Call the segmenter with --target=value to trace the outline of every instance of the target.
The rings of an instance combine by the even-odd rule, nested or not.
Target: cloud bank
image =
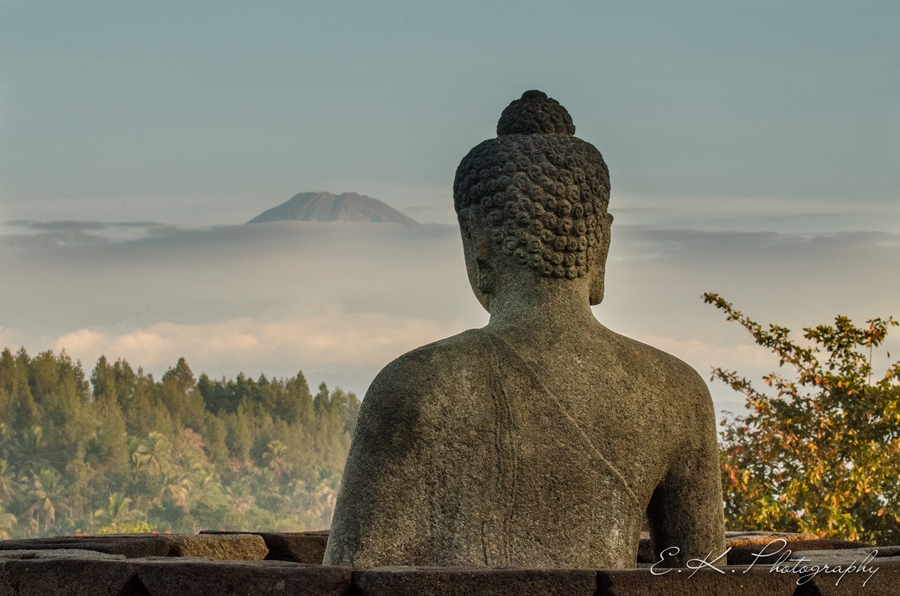
[[[287,376],[302,370],[313,383],[322,380],[362,393],[380,368],[407,350],[486,323],[487,317],[468,287],[456,226],[436,225],[411,228],[399,225],[286,222],[189,230],[146,222],[103,224],[99,222],[14,222],[0,236],[0,343],[33,351],[64,349],[91,368],[97,357],[122,358],[157,375],[183,355],[196,372],[232,376],[241,371],[251,375]],[[836,314],[846,314],[859,323],[871,317],[897,315],[900,236],[888,233],[779,234],[656,229],[618,224],[614,224],[605,302],[594,310],[600,321],[612,329],[675,354],[707,376],[711,365],[733,368],[752,378],[776,369],[776,359],[699,298],[704,291],[717,291],[759,322],[780,324],[799,331],[802,327],[831,322]],[[738,409],[742,401],[727,388],[711,386],[719,408]]]

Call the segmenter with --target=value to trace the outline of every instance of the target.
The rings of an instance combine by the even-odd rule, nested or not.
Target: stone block
[[[801,539],[795,540],[787,540],[786,543],[776,542],[780,537],[774,537],[763,541],[751,543],[728,544],[731,548],[728,554],[728,565],[770,564],[779,559],[777,555],[756,557],[757,554],[765,555],[771,553],[791,551],[795,553],[801,551],[817,551],[868,548],[873,548],[865,543],[837,540],[816,539],[812,540]]]
[[[248,535],[212,536],[214,535],[193,535],[166,536],[171,539],[169,556],[184,557],[204,557],[214,560],[244,560],[248,561],[263,560],[269,552],[261,536]]]
[[[783,539],[787,542],[817,540],[816,536],[808,534],[766,531],[727,531],[725,535],[726,547],[730,547],[734,550],[747,546],[750,550],[742,550],[733,557],[729,557],[729,563],[733,565],[746,565],[753,561],[753,557],[748,557],[746,553],[759,552],[758,544],[763,546],[777,539]],[[655,562],[651,546],[650,533],[645,531],[640,534],[639,547],[637,561],[639,565],[644,566],[649,565]],[[862,546],[862,544],[854,543],[847,543],[856,546]]]
[[[865,564],[868,569],[863,571],[852,570],[845,574],[820,572],[808,581],[801,581],[794,596],[897,596],[900,592],[900,557],[879,557]]]
[[[768,569],[739,567],[726,567],[718,570],[705,568],[697,570],[685,569],[656,569],[655,574],[648,569],[600,570],[597,576],[597,596],[748,596],[793,596],[796,588],[794,577],[769,573]]]
[[[7,560],[40,560],[63,559],[77,559],[82,560],[86,559],[103,560],[124,560],[127,558],[122,555],[116,554],[109,554],[91,550],[77,549],[33,549],[31,550],[0,550],[0,562]]]
[[[166,536],[142,535],[105,535],[103,536],[63,536],[57,537],[4,541],[0,542],[0,551],[25,549],[34,550],[82,549],[105,553],[122,555],[128,558],[147,556],[168,556],[170,544]]]
[[[71,550],[64,556],[60,556],[60,551],[55,551],[53,555],[28,558],[0,559],[0,596],[48,596],[55,595],[78,596],[149,596],[135,576],[134,570],[123,557],[108,558],[82,554],[74,557]]]
[[[787,532],[765,531],[725,531],[726,544],[729,546],[742,546],[752,544],[767,543],[774,539],[782,538],[789,542],[797,540],[816,540],[820,538],[812,534]]]
[[[215,560],[263,560],[268,552],[264,539],[253,534],[227,535],[164,535],[142,534],[123,534],[121,535],[77,536],[7,541],[0,542],[0,551],[25,549],[30,550],[82,549],[111,554],[119,554],[129,558],[157,556],[168,557],[205,557]]]
[[[519,596],[523,595],[534,596],[555,595],[578,596],[596,596],[596,570],[548,569],[544,570],[522,569],[454,568],[424,567],[386,567],[354,571],[353,578],[357,593],[363,596]]]
[[[322,564],[329,534],[328,530],[317,531],[288,533],[266,532],[240,532],[224,531],[220,532],[208,531],[202,531],[201,534],[218,535],[228,535],[251,534],[262,537],[268,549],[268,553],[264,559],[269,560],[287,561],[308,564]]]
[[[276,561],[234,562],[217,562],[170,558],[164,559],[130,561],[136,568],[140,584],[151,596],[195,596],[199,594],[221,596],[276,596],[346,596],[350,594],[352,569],[327,566],[315,566]]]

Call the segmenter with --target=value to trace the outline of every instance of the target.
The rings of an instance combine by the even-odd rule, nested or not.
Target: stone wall
[[[320,565],[328,532],[301,533],[205,533],[197,535],[125,535],[51,538],[0,542],[0,596],[63,594],[72,595],[151,596],[276,595],[368,596],[471,595],[510,596],[516,595],[617,596],[783,595],[787,596],[846,595],[900,595],[900,547],[874,548],[846,542],[814,540],[804,536],[771,533],[731,534],[729,557],[744,563],[719,569],[650,569],[646,539],[642,551],[642,568],[629,570],[438,568],[403,567],[360,570]],[[796,558],[805,557],[805,563],[783,562],[773,565],[779,557],[759,558],[752,556],[778,537],[784,539]],[[853,563],[849,573],[825,573],[822,569],[845,571]],[[812,577],[812,565],[817,565],[821,572]],[[783,545],[777,542],[767,553]]]

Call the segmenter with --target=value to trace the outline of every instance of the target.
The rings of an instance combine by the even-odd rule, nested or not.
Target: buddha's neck
[[[500,327],[513,325],[546,328],[565,327],[586,325],[596,321],[590,308],[588,283],[584,278],[573,280],[563,280],[548,278],[517,283],[513,282],[500,285],[490,297],[489,310],[491,315],[489,327]]]

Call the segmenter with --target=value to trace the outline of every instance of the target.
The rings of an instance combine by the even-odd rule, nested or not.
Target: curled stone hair
[[[590,260],[587,255],[600,245],[602,238],[602,218],[606,217],[609,197],[609,173],[601,155],[593,145],[574,137],[575,128],[569,113],[558,102],[539,91],[527,91],[503,111],[497,126],[497,138],[484,141],[472,149],[463,159],[457,169],[454,182],[454,204],[461,223],[469,217],[490,223],[490,240],[507,255],[547,276],[573,279],[587,274]]]

